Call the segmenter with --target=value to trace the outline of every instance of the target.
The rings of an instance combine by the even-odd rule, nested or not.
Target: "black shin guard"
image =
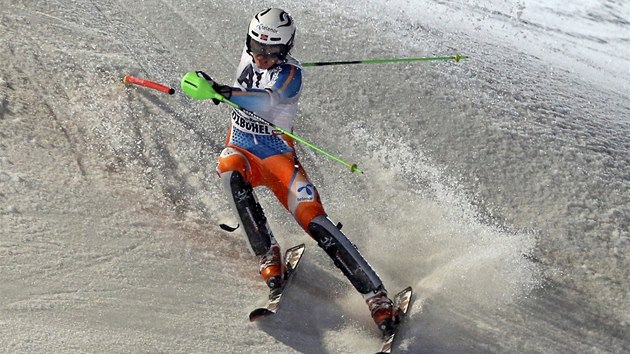
[[[255,196],[252,186],[244,178],[239,172],[231,171],[222,174],[223,185],[228,195],[229,200],[236,211],[240,221],[246,233],[253,254],[260,256],[265,254],[269,251],[271,244],[272,234],[263,211]]]
[[[317,241],[319,246],[330,256],[334,263],[350,281],[357,291],[365,295],[372,293],[376,293],[384,288],[382,282],[376,273],[359,252],[355,245],[351,243],[343,233],[335,226],[331,220],[324,216],[320,216],[313,219],[308,227],[312,237]]]

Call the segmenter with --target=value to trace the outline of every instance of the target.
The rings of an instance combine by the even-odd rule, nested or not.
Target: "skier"
[[[233,109],[231,113],[231,125],[228,133],[226,146],[218,159],[217,170],[229,200],[246,234],[252,253],[260,257],[260,273],[271,290],[279,288],[283,282],[286,271],[279,246],[274,237],[252,188],[263,185],[271,189],[280,202],[290,211],[299,224],[333,260],[336,265],[363,296],[379,329],[386,333],[392,330],[398,321],[398,315],[380,278],[359,252],[356,247],[327,216],[316,188],[311,182],[297,157],[293,139],[273,129],[271,125],[244,111],[249,111],[290,132],[298,110],[298,102],[302,87],[302,68],[297,60],[290,55],[295,39],[296,27],[291,16],[281,9],[271,8],[257,13],[249,25],[246,42],[238,68],[234,87],[218,84],[202,71],[196,74],[207,80],[217,92],[245,110]]]

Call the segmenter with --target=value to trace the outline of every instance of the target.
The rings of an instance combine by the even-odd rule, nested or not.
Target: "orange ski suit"
[[[310,181],[295,153],[293,139],[281,133],[274,135],[261,137],[257,136],[258,143],[255,147],[241,146],[235,144],[234,140],[255,139],[240,131],[231,128],[227,138],[226,148],[218,159],[217,171],[220,175],[228,171],[238,171],[254,187],[263,185],[271,189],[277,198],[287,210],[289,210],[301,227],[309,233],[308,226],[312,219],[318,216],[326,214],[316,188]],[[233,139],[234,135],[240,135],[239,139]]]

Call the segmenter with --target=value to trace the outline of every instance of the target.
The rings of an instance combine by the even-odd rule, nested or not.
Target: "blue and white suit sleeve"
[[[254,112],[268,112],[273,105],[286,103],[298,95],[301,89],[302,81],[302,69],[293,65],[283,64],[281,67],[273,84],[270,88],[260,89],[251,88],[243,90],[238,88],[233,88],[230,100],[242,108]]]

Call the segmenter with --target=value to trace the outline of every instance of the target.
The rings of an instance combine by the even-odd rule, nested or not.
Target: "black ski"
[[[255,321],[268,316],[275,314],[278,310],[281,302],[282,296],[292,278],[304,252],[305,247],[304,243],[291,248],[286,251],[284,260],[287,268],[287,271],[283,285],[279,289],[271,290],[266,305],[252,311],[249,315],[249,321]]]
[[[392,332],[384,334],[382,338],[381,350],[376,354],[392,353],[392,350],[395,338],[400,326],[407,316],[410,305],[413,292],[411,287],[408,287],[396,294],[393,301],[395,309],[397,306],[400,310],[400,320]]]

